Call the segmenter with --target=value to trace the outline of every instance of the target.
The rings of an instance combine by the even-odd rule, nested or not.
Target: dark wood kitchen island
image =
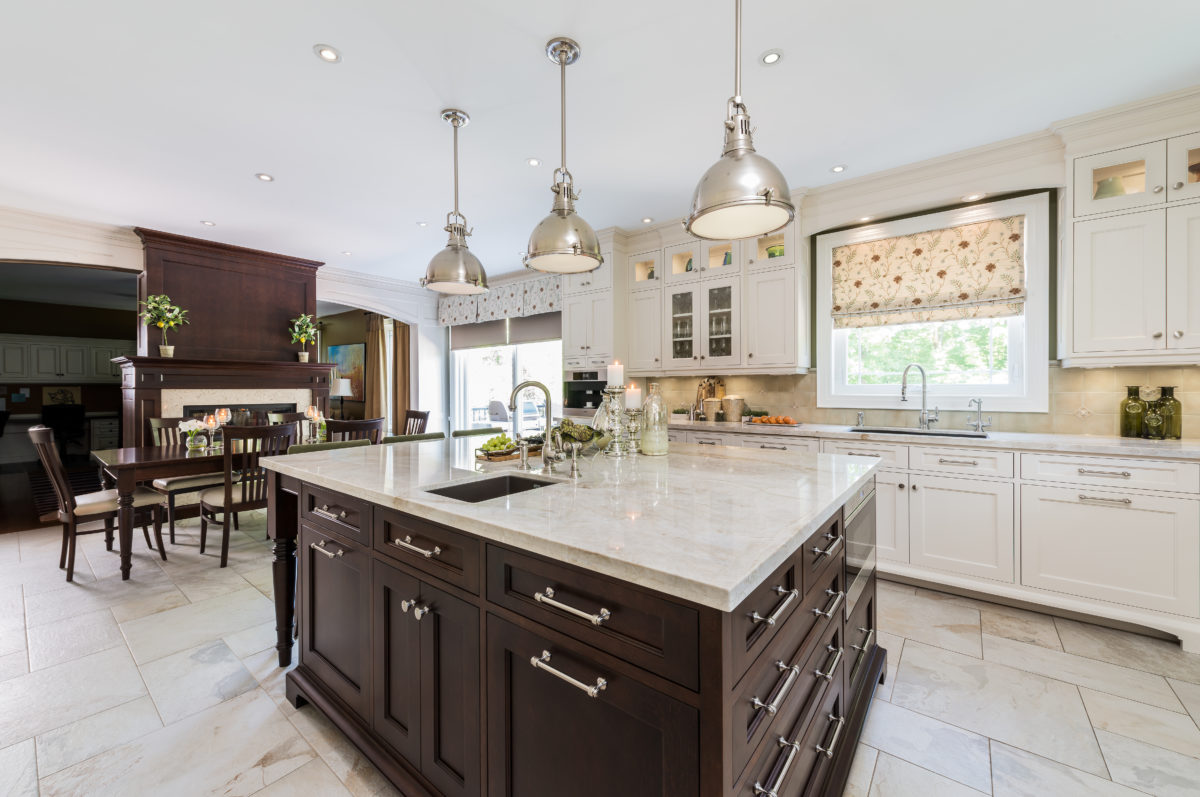
[[[875,641],[873,458],[679,446],[661,458],[587,459],[580,479],[519,473],[511,464],[476,466],[470,440],[448,440],[315,452],[264,460],[272,481],[270,528],[275,541],[280,664],[290,661],[291,597],[294,592],[300,663],[287,676],[287,696],[297,706],[309,702],[328,716],[405,795],[631,797],[840,795],[886,654]],[[298,552],[298,584],[293,581],[292,552]]]

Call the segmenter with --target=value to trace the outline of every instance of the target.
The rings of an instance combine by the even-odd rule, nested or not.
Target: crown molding
[[[417,283],[379,275],[367,274],[340,268],[324,267],[317,271],[316,288],[318,301],[328,301],[385,315],[412,324],[430,323],[437,324],[437,294],[423,288]]]
[[[0,207],[0,259],[5,261],[79,265],[127,271],[141,271],[144,266],[143,244],[131,228],[100,224],[8,207]]]
[[[1063,139],[1067,153],[1074,156],[1200,130],[1200,85],[1065,119],[1053,123],[1049,128]]]

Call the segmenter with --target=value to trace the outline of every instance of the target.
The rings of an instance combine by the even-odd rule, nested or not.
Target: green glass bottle
[[[1180,401],[1174,397],[1174,386],[1165,386],[1160,388],[1161,396],[1157,403],[1159,412],[1163,419],[1163,438],[1174,440],[1182,439],[1182,406]]]
[[[1125,437],[1139,437],[1143,435],[1147,404],[1148,403],[1139,396],[1140,386],[1127,386],[1127,397],[1121,401],[1119,410],[1120,424],[1120,436]]]

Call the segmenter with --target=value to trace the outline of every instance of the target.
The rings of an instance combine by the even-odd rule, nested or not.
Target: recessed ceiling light
[[[834,173],[841,173],[845,171],[847,167],[842,164],[838,164],[831,167],[830,171]]]
[[[781,61],[783,54],[781,50],[777,49],[772,49],[765,52],[760,56],[760,60],[763,65],[770,66],[776,65]]]
[[[649,217],[645,217],[641,220],[643,224],[649,224],[653,222],[653,218]]]
[[[419,222],[416,222],[417,226],[423,228],[427,226],[427,222],[422,221],[418,221]]]
[[[341,254],[345,256],[349,256],[352,255],[352,251],[342,251]]]
[[[532,167],[539,166],[541,162],[538,158],[530,158],[527,160],[527,164]]]
[[[201,220],[201,224],[209,227],[213,227],[216,226],[216,223],[212,221],[206,220]]]
[[[255,175],[258,180],[265,182],[271,182],[275,179],[272,175],[265,173],[256,173]]]
[[[339,51],[331,45],[323,44],[317,44],[313,46],[313,50],[317,57],[328,63],[337,63],[341,61],[341,56]]]
[[[977,201],[985,197],[987,195],[984,193],[973,193],[960,197],[965,202],[972,202]]]
[[[871,216],[864,216],[859,219],[860,222],[868,222],[872,220],[874,218]]]

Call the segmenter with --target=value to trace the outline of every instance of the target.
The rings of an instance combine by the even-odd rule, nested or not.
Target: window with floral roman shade
[[[1022,314],[1026,295],[1025,240],[1025,215],[1013,216],[835,247],[832,253],[832,314],[835,328],[861,328],[921,322],[1008,317]]]

